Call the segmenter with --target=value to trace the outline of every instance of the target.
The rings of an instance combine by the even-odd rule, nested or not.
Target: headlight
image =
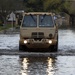
[[[27,44],[27,40],[24,40],[24,44]]]
[[[49,40],[49,44],[52,44],[52,40]]]

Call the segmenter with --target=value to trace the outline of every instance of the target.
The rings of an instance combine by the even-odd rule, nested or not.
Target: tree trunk
[[[70,24],[71,26],[75,26],[75,15],[70,15]]]

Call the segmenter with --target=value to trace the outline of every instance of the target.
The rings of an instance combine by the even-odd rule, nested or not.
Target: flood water
[[[75,30],[73,29],[65,29],[61,30],[60,28],[59,33],[59,44],[58,42],[59,46],[58,44],[60,50],[67,51],[68,51],[71,50],[69,51],[75,50]]]
[[[8,35],[10,34],[1,34],[0,37],[0,52],[2,51],[7,52],[9,49],[9,51],[8,55],[2,55],[1,53],[0,58],[0,75],[75,75],[75,54],[74,56],[75,50],[75,30],[73,29],[59,29],[59,37],[58,48],[58,52],[56,53],[61,52],[62,54],[66,52],[67,54],[67,52],[72,53],[72,57],[71,55],[69,56],[68,54],[68,57],[65,53],[65,55],[56,55],[48,56],[47,53],[43,52],[42,54],[46,55],[44,57],[39,55],[39,54],[36,51],[36,54],[32,56],[32,55],[24,56],[17,54],[19,55],[13,54],[15,55],[10,55],[10,53],[11,51],[20,53],[18,49],[19,45],[19,34],[15,34],[11,35],[12,34]],[[37,54],[38,54],[38,56],[36,56]]]
[[[75,30],[70,28],[68,29],[59,29],[58,34],[58,51],[74,51],[75,47]],[[19,34],[0,34],[0,50],[6,50],[4,51],[9,50],[14,50],[18,51],[19,45]]]
[[[25,57],[15,56],[4,55],[0,56],[0,75],[75,75],[75,56],[63,56],[49,57],[43,57],[45,58],[41,57],[37,58],[38,57]]]

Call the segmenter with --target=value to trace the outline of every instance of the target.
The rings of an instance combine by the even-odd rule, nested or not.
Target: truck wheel
[[[57,43],[56,44],[49,47],[50,51],[53,52],[57,52],[58,50],[58,36],[57,39]]]
[[[49,50],[52,52],[57,52],[58,51],[58,47],[57,44],[55,45],[53,45],[49,47]]]
[[[54,44],[54,52],[57,52],[58,50],[58,42],[55,46]]]
[[[57,42],[55,46],[54,44],[54,51],[57,52],[58,50],[58,35],[57,37]]]
[[[23,51],[24,49],[24,45],[19,44],[19,51]]]
[[[19,51],[27,51],[27,47],[24,45],[19,44]]]
[[[54,48],[54,45],[52,45],[49,47],[49,51],[52,52],[53,52]]]

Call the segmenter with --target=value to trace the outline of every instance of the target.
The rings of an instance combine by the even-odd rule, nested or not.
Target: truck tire
[[[24,49],[24,45],[19,44],[19,51],[23,51]]]
[[[54,52],[57,52],[58,50],[58,42],[54,47]]]
[[[50,45],[52,46],[49,46],[49,51],[52,52],[53,52],[54,48],[54,45]]]
[[[58,50],[58,35],[57,37],[57,42],[55,46],[54,44],[54,52],[57,52]]]
[[[19,51],[27,51],[28,48],[26,46],[19,43]]]
[[[57,52],[58,50],[58,35],[57,37],[57,43],[55,45],[51,45],[49,48],[50,51],[53,52]]]
[[[49,51],[53,52],[57,52],[58,50],[58,45],[56,44],[57,45],[53,45],[49,47]]]

